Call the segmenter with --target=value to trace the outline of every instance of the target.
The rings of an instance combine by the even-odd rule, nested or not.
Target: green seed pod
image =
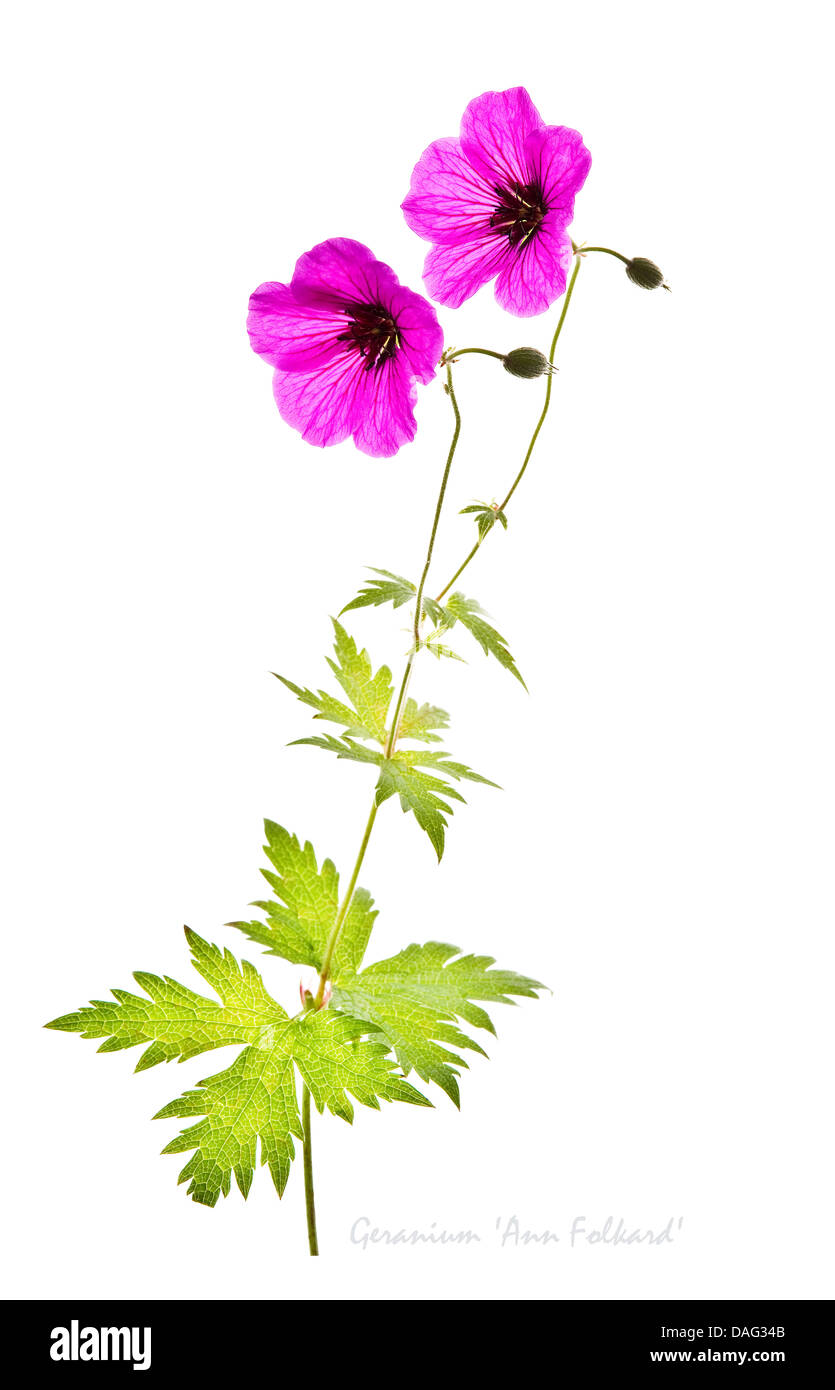
[[[628,262],[626,266],[626,272],[629,279],[635,284],[643,288],[652,290],[661,286],[668,288],[665,283],[663,273],[657,265],[648,259],[641,257],[637,257]]]
[[[502,361],[506,370],[513,375],[522,378],[531,379],[552,374],[555,369],[540,351],[531,347],[521,347],[513,350],[503,357]]]

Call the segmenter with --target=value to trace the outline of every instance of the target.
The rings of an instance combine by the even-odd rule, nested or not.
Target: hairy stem
[[[471,354],[478,354],[488,356],[504,362],[506,354],[495,351],[477,347],[472,347],[463,349],[451,350],[445,353],[443,359],[444,364],[456,362],[460,356]]]
[[[319,1255],[315,1207],[312,1152],[311,1121],[311,1094],[309,1088],[304,1084],[302,1103],[302,1126],[304,1131],[303,1146],[303,1163],[309,1254],[314,1257]]]
[[[349,883],[341,903],[324,951],[319,983],[314,1006],[317,1010],[323,1006],[325,989],[329,975],[334,952],[352,901],[358,878],[363,863],[379,808],[375,798],[370,811]]]
[[[416,596],[412,649],[409,654],[399,690],[385,751],[386,759],[391,757],[396,745],[406,696],[416,655],[421,646],[420,629],[423,618],[423,595],[429,570],[452,462],[460,434],[461,420],[452,380],[451,365],[446,363],[447,380],[446,389],[452,405],[455,422],[454,431],[439,494],[425,562]]]
[[[625,264],[630,264],[630,258],[610,248],[599,246],[583,246],[578,249],[577,254],[584,255],[587,253],[600,253],[607,254],[616,258]]]
[[[498,504],[497,511],[505,511],[509,502],[520,483],[529,464],[534,448],[550,407],[553,377],[549,372],[546,378],[545,397],[542,411],[537,422],[521,466],[502,502]],[[551,344],[548,359],[549,365],[553,367],[556,350],[572,297],[581,262],[578,254],[568,285],[561,312]],[[478,552],[484,540],[491,531],[487,531],[484,537],[480,537],[466,557],[436,598],[436,603],[441,601]],[[602,248],[582,248],[585,249],[604,249]]]

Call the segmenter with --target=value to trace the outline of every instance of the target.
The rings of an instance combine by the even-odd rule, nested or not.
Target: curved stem
[[[476,354],[485,355],[499,360],[504,361],[506,355],[496,351],[475,347],[452,350],[444,354],[443,361],[445,365],[455,362],[461,356],[469,354]]]
[[[578,254],[581,255],[594,252],[607,254],[616,258],[625,264],[630,264],[630,258],[610,248],[598,246],[583,246],[578,249]]]
[[[497,511],[504,511],[522,479],[527,468],[539,435],[549,410],[551,399],[553,378],[550,372],[546,378],[545,397],[542,410],[534,430],[522,464],[505,497],[498,505]],[[548,359],[549,365],[553,367],[556,350],[570,304],[581,263],[578,254],[568,285],[561,312],[551,344]],[[485,537],[480,537],[469,553],[436,598],[436,602],[440,602],[477,553]],[[587,249],[605,249],[603,248],[582,248]]]
[[[451,366],[447,362],[446,367],[447,380],[446,389],[452,405],[455,422],[454,430],[439,494],[424,567],[416,595],[413,635],[413,647],[409,654],[400,687],[385,751],[385,757],[390,758],[394,750],[399,732],[404,705],[415,657],[421,645],[420,628],[423,618],[423,596],[430,565],[452,463],[460,434],[461,419],[453,384]]]
[[[312,1151],[311,1122],[311,1094],[309,1088],[304,1084],[302,1102],[302,1125],[304,1133],[303,1144],[303,1163],[309,1254],[314,1257],[319,1255],[315,1208]]]

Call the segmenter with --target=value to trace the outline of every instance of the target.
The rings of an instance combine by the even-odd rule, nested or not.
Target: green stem
[[[607,254],[616,258],[625,264],[630,264],[630,258],[610,248],[597,246],[580,246],[576,254],[583,255],[594,252]]]
[[[346,917],[348,913],[379,808],[375,799],[367,820],[362,840],[356,859],[351,877],[325,948],[318,988],[314,1003],[315,1009],[320,1009],[323,1005],[325,989],[330,971],[333,955]]]
[[[496,351],[475,347],[453,350],[445,354],[443,359],[444,365],[457,361],[460,356],[470,354],[476,354],[485,355],[499,360],[504,361],[506,355]]]
[[[304,1084],[302,1101],[303,1153],[304,1180],[309,1252],[311,1256],[319,1256],[315,1206],[312,1152],[311,1121],[311,1094],[309,1088]]]
[[[482,543],[483,537],[479,537],[472,549],[441,592],[436,596],[436,602],[440,602],[455,582],[459,576],[467,567],[472,559],[474,558]]]
[[[412,648],[409,654],[400,687],[385,751],[385,758],[390,758],[395,748],[400,728],[401,719],[415,658],[421,644],[420,627],[423,620],[423,594],[433,554],[435,542],[452,463],[460,434],[461,418],[454,390],[450,363],[446,363],[446,390],[452,405],[455,422],[454,430],[436,507],[425,563],[416,595]]]
[[[550,372],[546,378],[545,397],[542,411],[539,417],[522,464],[510,488],[502,502],[498,504],[497,511],[505,511],[509,502],[524,476],[541,430],[549,410],[551,399],[553,378]],[[553,367],[556,350],[570,304],[581,263],[578,255],[569,281],[560,316],[551,344],[548,360],[549,365]],[[480,537],[469,553],[436,598],[436,603],[441,601],[478,552],[484,537]],[[595,250],[604,248],[581,248]]]

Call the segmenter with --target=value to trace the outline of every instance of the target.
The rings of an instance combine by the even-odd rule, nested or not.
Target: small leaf
[[[425,742],[441,742],[441,737],[434,730],[447,730],[449,722],[449,716],[446,711],[429,704],[418,706],[414,700],[410,698],[406,702],[400,722],[399,738],[418,740]]]
[[[319,869],[313,847],[308,841],[302,846],[297,837],[273,822],[265,821],[267,844],[264,849],[274,869],[261,871],[275,894],[275,899],[258,901],[253,904],[265,913],[267,921],[235,922],[227,924],[241,931],[272,954],[294,963],[309,965],[320,971],[326,945],[336,920],[339,904],[339,875],[330,859],[325,859]],[[333,968],[358,968],[377,915],[370,895],[364,888],[356,888],[341,932],[332,963]]]
[[[456,781],[465,779],[493,786],[497,785],[473,771],[463,764],[451,760],[443,750],[406,750],[400,749],[390,758],[381,761],[376,793],[377,805],[397,794],[404,812],[411,811],[420,827],[426,832],[440,860],[443,855],[447,817],[454,812],[449,800],[464,802],[463,796],[442,777],[449,777]]]
[[[452,814],[452,807],[437,793],[441,792],[447,797],[463,801],[463,797],[444,782],[407,766],[398,753],[393,758],[383,761],[376,790],[376,798],[378,806],[395,794],[399,797],[403,812],[412,811],[419,825],[427,833],[439,860],[443,854],[447,816]]]
[[[445,610],[441,604],[433,599],[424,597],[423,606],[426,616],[438,627],[447,628],[452,625],[447,622]]]
[[[336,660],[328,659],[328,664],[348,697],[364,728],[372,731],[373,737],[382,743],[385,739],[387,713],[393,694],[391,670],[385,665],[373,674],[370,658],[365,650],[358,650],[357,645],[337,619],[333,619]]]
[[[508,524],[506,514],[495,505],[482,502],[476,502],[461,509],[460,514],[475,514],[479,536],[479,541],[483,540],[498,520],[506,531]]]
[[[371,579],[366,581],[359,594],[341,610],[340,616],[346,612],[368,606],[379,606],[390,602],[395,609],[410,601],[416,594],[415,585],[405,578],[383,569],[371,568],[373,573],[384,577],[380,579]]]
[[[468,780],[501,789],[498,784],[475,772],[466,765],[451,760],[445,750],[399,750],[397,756],[403,764],[409,767],[428,766],[437,771],[456,780]]]
[[[486,654],[492,655],[527,688],[507,647],[505,638],[485,620],[484,611],[476,601],[465,597],[461,592],[455,592],[447,601],[445,611],[450,623],[460,622],[475,638]]]
[[[346,705],[324,691],[315,692],[298,686],[287,678],[277,673],[273,673],[279,681],[295,694],[300,701],[317,710],[314,718],[321,719],[343,725],[347,734],[368,739],[375,739],[374,731],[362,723],[357,713]]]
[[[295,740],[288,746],[297,746],[306,745],[315,746],[334,753],[340,758],[365,763],[380,763],[384,756],[382,752],[357,743],[347,736],[341,739],[330,734],[320,736],[311,736]]]

